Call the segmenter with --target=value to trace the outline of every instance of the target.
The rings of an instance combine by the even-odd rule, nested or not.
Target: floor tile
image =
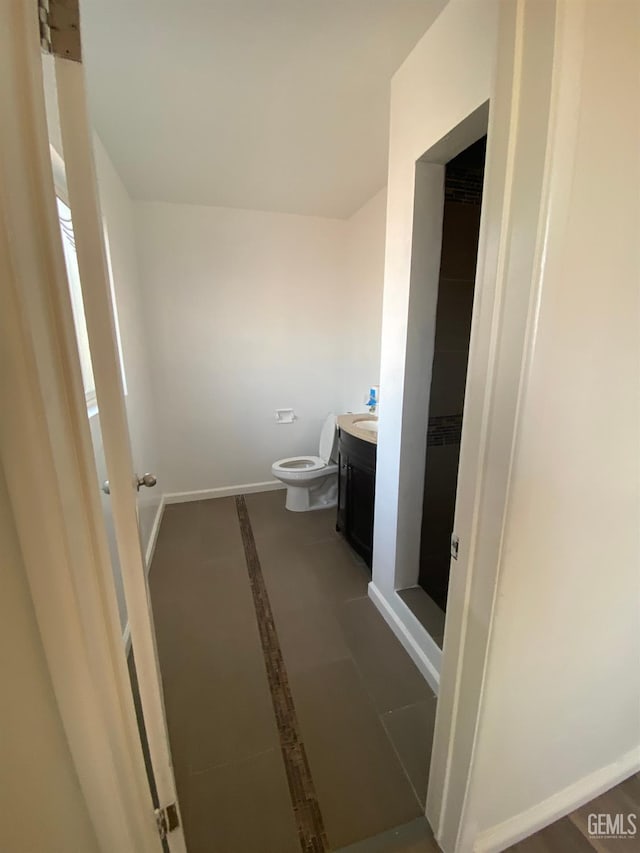
[[[153,561],[149,577],[170,740],[177,774],[184,778],[185,773],[253,755],[279,744],[245,559],[236,555],[227,547],[227,557],[206,561],[190,558],[179,565]],[[228,501],[208,501],[207,515],[214,517],[218,514],[231,527]],[[196,504],[193,513],[202,519],[202,505]],[[183,522],[182,505],[177,505]],[[236,535],[240,535],[236,516]],[[228,533],[227,544],[234,538]]]
[[[303,546],[290,544],[285,548],[275,545],[256,544],[266,587],[274,614],[278,615],[301,608],[313,608],[323,601],[321,589],[309,558],[308,552]]]
[[[340,609],[340,620],[346,640],[366,688],[380,712],[402,707],[429,698],[433,695],[429,687],[393,633],[368,597],[363,597],[346,602]]]
[[[189,853],[295,853],[299,853],[300,849],[282,760],[279,750],[273,749],[242,761],[220,766],[203,773],[192,775],[189,782],[188,803],[185,815],[185,832]]]
[[[421,809],[395,754],[377,714],[363,688],[352,661],[341,661],[293,675],[291,685],[299,721],[329,840],[333,847],[344,846],[404,823],[420,815]]]
[[[413,842],[408,842],[408,846],[401,842],[397,847],[391,849],[388,853],[417,853],[441,853],[441,849],[434,838],[426,838]]]
[[[190,503],[167,505],[164,510],[155,548],[152,565],[164,565],[167,560],[171,566],[175,560],[179,561],[199,559],[203,556],[201,546],[199,508]]]
[[[421,817],[401,826],[391,829],[372,838],[361,841],[340,849],[335,853],[441,853],[426,818]]]
[[[290,675],[325,664],[351,657],[339,624],[333,611],[321,604],[315,607],[308,607],[289,610],[280,616],[273,613],[286,668]]]
[[[190,849],[285,852],[293,836],[294,849],[298,849],[288,788],[273,809],[285,806],[290,833],[284,842],[278,835],[279,820],[268,829],[260,847],[231,807],[223,806],[224,818],[212,827],[209,815],[217,801],[227,796],[237,799],[265,800],[264,790],[249,792],[261,777],[267,790],[279,787],[272,773],[283,774],[279,743],[234,499],[220,499],[168,507],[150,577],[170,737],[181,803],[187,817]],[[383,650],[382,667],[398,668],[392,634],[366,597],[369,573],[335,530],[335,510],[298,514],[285,511],[283,491],[246,496],[260,562],[323,815],[332,844],[347,844],[413,820],[421,810],[361,675],[367,672],[366,654],[358,644],[374,642],[373,655]],[[357,617],[358,606],[370,623],[361,631],[349,623]],[[360,658],[360,673],[351,657],[354,647]],[[394,690],[404,705],[405,692]],[[362,602],[351,612],[355,600]]]
[[[184,681],[163,682],[166,713],[174,763],[184,772],[198,772],[223,763],[235,761],[254,755],[279,745],[279,737],[274,717],[270,693],[261,662],[241,655],[235,658],[233,668],[213,667],[203,674],[202,667],[193,666],[185,674]]]
[[[176,608],[189,609],[201,606],[215,607],[217,618],[224,608],[220,608],[220,595],[226,595],[229,602],[236,603],[236,598],[239,594],[251,603],[251,598],[245,561],[243,555],[230,556],[197,560],[187,560],[172,566],[164,563],[160,566],[153,562],[150,573],[150,580],[154,606],[168,614]]]
[[[626,817],[629,813],[635,815],[636,829],[640,831],[640,802],[634,797],[633,782],[616,786],[575,811],[570,816],[570,820],[581,832],[584,837],[589,838],[589,815],[594,813],[612,815],[622,814]],[[617,853],[636,853],[640,848],[637,832],[632,836],[610,839],[593,839],[591,843],[598,850],[606,851],[611,850]]]
[[[203,549],[209,559],[213,558],[218,559],[226,555],[242,557],[244,552],[237,514],[235,497],[226,497],[199,502],[200,524],[200,537]]]
[[[426,629],[434,641],[442,648],[445,626],[445,613],[420,586],[398,591],[399,595],[419,621]]]
[[[289,541],[304,541],[310,543],[321,541],[335,536],[336,508],[298,513],[286,510],[285,506],[286,494],[284,490],[250,494],[245,497],[256,542],[262,540],[277,539],[282,537],[284,533]]]
[[[256,630],[249,633],[236,635],[223,645],[194,650],[193,659],[187,664],[182,715],[183,725],[188,728],[189,767],[192,772],[253,755],[280,744],[263,657]]]
[[[335,510],[303,513],[286,512],[284,491],[247,495],[247,503],[308,757],[328,835],[334,847],[360,843],[346,853],[436,853],[435,842],[418,818],[424,813],[413,790],[423,802],[436,701],[432,693],[366,594],[369,575],[358,558],[335,531]],[[165,511],[150,574],[150,587],[173,760],[190,853],[300,853],[259,635],[234,498],[169,505]],[[640,798],[640,779],[637,775],[583,808],[511,848],[520,853],[587,853],[597,847],[587,839],[586,815],[591,811],[637,811]],[[598,841],[597,848],[605,853],[635,849],[624,841]]]
[[[157,575],[155,562],[151,571],[151,598],[154,615],[158,648],[161,657],[163,674],[167,680],[181,675],[203,648],[231,642],[233,635],[251,633],[255,639],[256,653],[260,649],[255,618],[255,612],[244,559],[235,557],[221,560],[185,563],[180,571],[176,571],[169,577]],[[223,608],[221,602],[227,602]]]
[[[619,787],[620,791],[624,796],[629,798],[635,807],[636,811],[640,811],[640,773],[635,773],[621,783]]]
[[[220,559],[229,556],[243,556],[242,542],[235,507],[235,499],[231,497],[173,504],[169,504],[165,508],[154,554],[153,564],[162,565],[167,561],[173,564],[177,562],[178,568],[185,561]]]
[[[368,585],[371,580],[371,575],[363,561],[353,559],[353,551],[341,537],[336,539],[324,541],[311,546],[309,559],[320,590],[327,599],[334,602],[343,602],[353,598],[366,596]]]
[[[388,712],[381,717],[384,726],[406,772],[420,803],[425,804],[434,730],[437,701],[435,696],[431,699]]]
[[[593,849],[581,833],[571,822],[568,818],[564,818],[507,849],[513,853],[593,853]]]

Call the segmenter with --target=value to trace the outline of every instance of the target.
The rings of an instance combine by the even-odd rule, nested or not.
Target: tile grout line
[[[401,769],[403,772],[420,808],[425,809],[426,807],[426,797],[423,803],[418,792],[413,782],[397,748],[388,730],[383,721],[383,715],[379,715],[378,719],[379,719],[386,736],[396,757]]]
[[[289,789],[301,850],[305,853],[329,853],[329,846],[322,816],[298,722],[292,695],[269,600],[246,504],[245,497],[241,495],[235,498],[236,508],[240,526],[247,568],[267,674]]]
[[[421,701],[430,701],[428,700],[417,700],[395,709],[380,710],[362,672],[357,660],[350,650],[350,657],[353,663],[356,675],[365,695],[369,701],[387,740],[395,756],[402,771],[406,778],[419,806],[424,809],[426,804],[422,802],[415,787],[403,760],[384,721],[383,717],[387,714],[410,707]],[[367,595],[346,600],[343,604],[369,597]],[[437,696],[433,695],[433,700],[437,702]]]
[[[386,711],[380,711],[376,705],[375,700],[353,655],[352,658],[356,675],[365,695],[370,702],[378,721],[403,773],[406,778],[419,806],[424,809],[426,804],[422,802],[410,777],[408,771],[385,723],[383,718],[385,714],[393,713],[394,710],[400,710],[418,703],[410,703],[398,709],[390,709]]]

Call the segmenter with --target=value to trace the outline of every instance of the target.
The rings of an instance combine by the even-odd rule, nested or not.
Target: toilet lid
[[[336,435],[336,416],[332,413],[326,419],[320,435],[319,448],[319,457],[328,464],[333,454]]]

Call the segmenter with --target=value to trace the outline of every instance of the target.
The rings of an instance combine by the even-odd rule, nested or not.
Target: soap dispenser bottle
[[[379,386],[375,385],[370,387],[368,397],[367,403],[366,404],[369,410],[370,414],[376,414],[378,410],[379,402]]]

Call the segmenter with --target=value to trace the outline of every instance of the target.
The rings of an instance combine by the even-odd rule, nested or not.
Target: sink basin
[[[358,420],[353,422],[353,426],[359,429],[374,433],[378,432],[378,420]]]

